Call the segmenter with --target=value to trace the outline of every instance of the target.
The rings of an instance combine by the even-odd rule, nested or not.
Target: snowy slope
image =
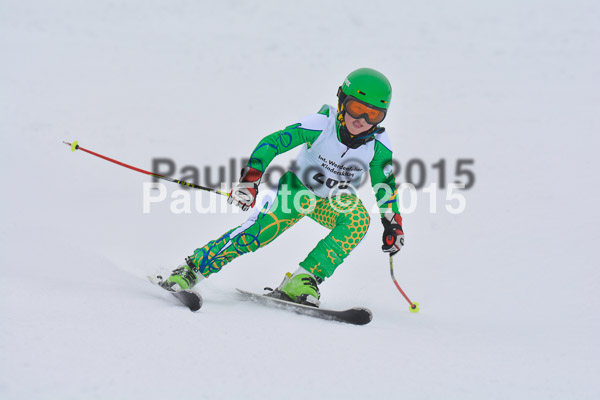
[[[548,399],[598,399],[600,279],[596,252],[598,144],[600,6],[595,1],[479,1],[365,2],[135,1],[55,2],[0,0],[0,160],[5,182],[0,199],[0,393],[2,399],[163,398],[187,396],[203,399],[271,398]],[[171,157],[178,166],[227,166],[230,158],[247,157],[260,138],[335,100],[336,89],[347,72],[366,65],[388,74],[395,91],[386,125],[398,160],[422,159],[428,166],[444,158],[452,182],[456,159],[474,159],[475,185],[465,192],[467,209],[457,216],[444,211],[446,191],[438,191],[437,213],[429,213],[429,195],[419,190],[417,210],[405,215],[406,247],[395,259],[397,278],[423,311],[413,316],[390,280],[386,256],[379,251],[381,228],[375,217],[365,240],[322,288],[323,304],[336,309],[360,304],[374,310],[374,321],[364,328],[302,317],[240,301],[234,287],[257,291],[277,284],[327,232],[310,221],[301,221],[273,245],[239,259],[200,285],[206,302],[200,313],[191,313],[144,280],[147,274],[171,269],[194,249],[244,221],[243,212],[172,214],[167,203],[157,204],[149,215],[142,212],[142,185],[148,178],[79,152],[72,154],[60,141],[78,139],[81,145],[148,170],[154,157]],[[374,204],[367,187],[361,192],[367,205]],[[436,172],[428,167],[427,183],[436,182]],[[294,155],[285,155],[275,161],[284,167]]]

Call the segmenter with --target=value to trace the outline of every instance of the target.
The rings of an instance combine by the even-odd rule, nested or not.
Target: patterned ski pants
[[[292,172],[286,172],[279,181],[277,194],[258,210],[243,224],[227,232],[220,237],[195,250],[191,258],[198,272],[207,277],[221,270],[223,266],[241,255],[258,250],[271,242],[301,219],[306,216],[331,230],[327,236],[321,240],[299,265],[322,279],[331,276],[335,270],[358,244],[366,234],[370,221],[368,212],[358,197],[352,194],[344,194],[330,199],[313,196],[309,191]],[[285,252],[293,257],[293,248]]]

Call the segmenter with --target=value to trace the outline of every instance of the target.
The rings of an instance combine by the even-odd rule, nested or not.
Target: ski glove
[[[247,167],[242,170],[240,180],[232,189],[227,200],[229,204],[233,204],[239,206],[244,212],[255,205],[258,188],[263,173],[251,167]]]
[[[400,251],[404,244],[404,235],[402,227],[402,219],[401,215],[389,210],[384,215],[382,219],[382,223],[384,227],[382,251],[388,253],[392,256]]]

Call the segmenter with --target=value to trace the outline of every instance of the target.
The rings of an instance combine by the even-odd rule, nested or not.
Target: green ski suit
[[[392,155],[386,133],[380,128],[369,142],[356,149],[348,148],[334,161],[318,154],[318,162],[322,161],[323,173],[313,166],[294,172],[288,171],[280,178],[276,194],[266,198],[262,205],[256,207],[251,217],[242,225],[230,230],[218,238],[195,250],[190,257],[196,271],[206,277],[221,270],[224,265],[243,254],[255,251],[271,242],[305,216],[310,218],[331,230],[299,264],[305,269],[321,279],[328,278],[365,236],[370,222],[370,215],[359,198],[353,193],[335,193],[331,191],[325,197],[323,189],[344,189],[350,182],[357,183],[363,173],[354,173],[362,167],[347,163],[344,158],[347,152],[363,155],[364,171],[368,170],[381,213],[390,208],[398,214],[397,193],[392,168]],[[318,113],[306,118],[301,122],[287,127],[263,138],[252,153],[248,166],[264,172],[274,157],[303,144],[303,151],[320,146],[325,149],[338,146],[345,147],[340,140],[341,121],[333,107],[324,105]],[[329,142],[325,142],[325,132],[329,132]],[[349,181],[334,178],[348,176]],[[323,140],[317,141],[321,135]]]

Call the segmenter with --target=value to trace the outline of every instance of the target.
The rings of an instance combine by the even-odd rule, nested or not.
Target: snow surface
[[[368,1],[251,2],[247,1],[40,1],[0,0],[0,160],[4,183],[0,203],[0,399],[194,398],[199,399],[595,399],[600,398],[599,342],[598,199],[600,4],[596,1]],[[376,218],[364,241],[322,288],[324,306],[338,308],[363,304],[374,311],[373,323],[360,327],[312,319],[240,301],[234,287],[257,291],[280,282],[327,231],[304,219],[272,245],[239,259],[200,285],[206,302],[200,313],[191,313],[144,280],[147,274],[172,268],[194,249],[244,221],[245,214],[172,214],[166,201],[142,213],[142,185],[150,179],[80,152],[72,153],[60,141],[77,139],[82,146],[149,170],[153,157],[172,157],[178,167],[227,165],[229,159],[246,157],[260,138],[335,100],[336,89],[347,72],[366,65],[387,73],[395,90],[386,124],[399,161],[421,158],[429,165],[444,157],[451,182],[456,158],[475,159],[476,184],[464,193],[468,207],[456,216],[444,210],[446,190],[438,192],[438,213],[429,213],[428,196],[419,190],[417,211],[405,215],[406,247],[395,259],[397,278],[422,311],[413,316],[390,279],[386,256],[379,252],[381,229]],[[428,167],[428,182],[435,182],[435,171]],[[373,205],[371,194],[364,189],[365,203]],[[292,154],[275,162],[286,166]]]

